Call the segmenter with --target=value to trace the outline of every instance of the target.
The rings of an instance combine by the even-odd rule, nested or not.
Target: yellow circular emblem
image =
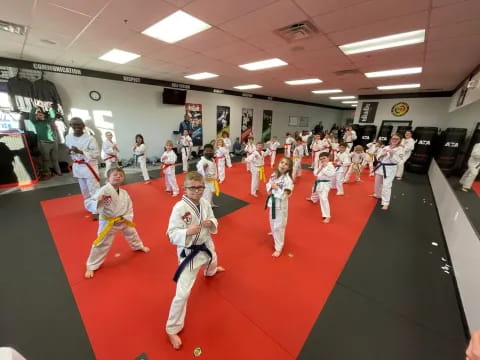
[[[396,104],[392,107],[391,112],[393,115],[398,117],[402,116],[408,112],[409,110],[409,106],[407,103],[401,102]]]
[[[200,357],[202,355],[202,351],[201,347],[196,347],[193,351],[194,358],[195,357]]]

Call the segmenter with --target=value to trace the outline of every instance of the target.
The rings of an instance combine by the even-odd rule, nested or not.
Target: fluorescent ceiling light
[[[180,10],[161,20],[143,31],[142,34],[149,36],[168,43],[174,43],[210,28],[210,25],[190,15],[183,11]]]
[[[262,86],[255,84],[251,84],[247,85],[241,85],[233,87],[236,89],[242,90],[253,89],[262,88]]]
[[[401,84],[397,85],[393,85],[379,86],[376,88],[379,90],[386,90],[399,89],[418,88],[422,85],[419,84]]]
[[[319,94],[324,94],[335,93],[339,93],[344,92],[340,89],[329,89],[327,90],[313,90],[312,93]]]
[[[332,96],[334,97],[329,97],[330,99],[335,100],[339,100],[354,99],[357,97],[355,96]]]
[[[413,74],[421,73],[422,71],[422,67],[413,67],[411,68],[406,68],[390,70],[364,73],[367,78],[395,76]]]
[[[101,60],[112,62],[120,64],[124,64],[129,62],[140,57],[140,55],[121,50],[116,49],[112,49],[112,50],[106,53],[100,57],[98,58]]]
[[[356,104],[359,102],[355,100],[356,101],[342,101],[342,103],[347,104]]]
[[[395,47],[409,45],[424,42],[425,38],[425,29],[408,32],[391,35],[362,41],[346,44],[339,46],[340,50],[344,52],[347,55],[360,53]]]
[[[357,107],[357,104],[351,104],[351,107]]]
[[[317,78],[313,78],[315,79],[311,79],[295,80],[285,81],[286,84],[291,85],[300,85],[313,84],[322,83],[322,80],[321,80]]]
[[[238,66],[241,67],[241,68],[252,71],[282,66],[288,65],[289,64],[280,59],[276,58],[271,58],[273,59],[269,59],[255,62],[241,65]]]
[[[196,80],[201,80],[216,77],[220,76],[219,75],[211,73],[205,72],[201,72],[203,73],[200,73],[184,76],[186,78]]]

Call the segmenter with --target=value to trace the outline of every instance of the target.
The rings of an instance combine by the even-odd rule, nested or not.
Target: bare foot
[[[258,195],[256,194],[252,194],[254,193],[250,194],[254,197],[258,197]]]
[[[272,257],[279,257],[281,253],[280,251],[274,251],[276,252],[272,253]]]
[[[149,184],[152,182],[149,180],[144,182],[145,184]]]
[[[150,252],[150,248],[145,246],[143,246],[143,247],[137,250],[137,251],[141,251],[146,253]]]
[[[331,219],[330,217],[326,217],[323,221],[323,223],[329,223]]]
[[[344,196],[344,193],[338,193],[335,195],[340,196]]]
[[[464,192],[468,192],[470,190],[464,187],[463,186],[461,190]]]
[[[270,232],[266,235],[272,235],[272,232]]]
[[[216,273],[221,272],[227,271],[226,270],[225,268],[221,266],[217,266],[216,271]]]
[[[376,194],[370,194],[369,197],[378,198]]]
[[[94,276],[94,270],[87,270],[85,273],[84,277],[88,279],[91,278],[95,277]]]
[[[180,338],[177,334],[167,334],[170,342],[172,345],[174,349],[179,350],[182,344],[182,342]]]
[[[381,209],[384,210],[388,210],[389,206],[387,205],[383,205]]]
[[[173,193],[172,196],[175,197],[179,195],[179,193]]]

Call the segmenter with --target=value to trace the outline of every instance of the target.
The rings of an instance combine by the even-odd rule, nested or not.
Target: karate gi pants
[[[269,221],[271,230],[274,240],[274,245],[275,251],[281,252],[284,246],[285,238],[285,233],[288,217],[288,200],[275,199],[275,219],[272,219],[272,209],[270,203],[269,212]]]
[[[86,265],[88,270],[97,270],[101,266],[105,259],[108,252],[112,246],[116,231],[121,231],[133,251],[143,249],[143,244],[135,228],[136,227],[131,227],[124,223],[120,223],[114,225],[108,232],[99,244],[92,246]],[[99,225],[98,234],[100,234],[108,223],[109,222],[100,218],[99,221]]]
[[[302,172],[301,161],[300,157],[299,159],[295,159],[294,161],[292,173],[292,180],[293,180],[297,177],[301,176]]]
[[[252,164],[250,168],[251,174],[251,194],[254,195],[255,195],[258,189],[260,180],[260,171],[258,167],[253,165]]]
[[[404,165],[407,161],[409,158],[411,154],[411,152],[408,154],[405,153],[405,154],[403,158],[397,165],[396,177],[398,178],[402,178],[403,177],[404,169]]]
[[[168,191],[172,191],[173,195],[178,195],[179,191],[179,188],[176,180],[175,169],[175,165],[171,165],[164,173],[166,190]]]
[[[213,203],[212,198],[213,194],[215,191],[215,187],[213,182],[205,181],[205,188],[202,197],[204,199],[211,204]]]
[[[312,202],[317,203],[317,201],[319,201],[320,207],[322,214],[322,216],[326,218],[330,218],[331,217],[328,196],[330,189],[330,183],[319,183],[318,182],[316,191],[312,193],[311,198]]]
[[[183,172],[188,172],[189,167],[188,163],[189,153],[189,148],[184,147],[183,146],[181,150],[182,156],[182,164]]]
[[[84,207],[93,214],[97,214],[97,210],[95,209],[89,209],[88,203],[90,198],[93,196],[100,187],[100,185],[98,181],[94,178],[92,177],[88,177],[90,178],[77,178],[83,198],[84,198]]]
[[[149,181],[150,179],[147,169],[146,162],[146,158],[145,156],[141,156],[137,158],[137,165],[138,163],[142,172],[142,175],[144,179],[144,181]]]
[[[386,177],[384,177],[382,166],[380,166],[375,173],[375,194],[374,192],[375,197],[380,198],[381,196],[381,206],[388,206],[390,202],[392,185],[395,177],[396,171],[396,166],[386,166]]]
[[[107,178],[107,174],[110,168],[118,167],[117,162],[114,160],[105,160],[105,178]]]
[[[188,298],[189,298],[191,290],[195,282],[198,273],[201,268],[209,264],[210,258],[207,253],[201,251],[193,259],[192,268],[188,264],[181,274],[177,282],[176,291],[175,295],[172,301],[166,326],[166,332],[173,335],[178,333],[183,329],[184,325]],[[213,276],[217,271],[217,257],[214,246],[213,241],[209,241],[205,244],[212,253],[212,260],[209,266],[205,268],[204,276]],[[181,257],[178,262],[181,263]]]
[[[468,168],[459,181],[461,185],[465,188],[470,189],[473,183],[478,175],[480,168],[476,167],[479,165],[474,166],[470,165],[469,164]]]
[[[270,162],[272,169],[275,163],[276,155],[276,150],[274,151],[270,151]]]
[[[332,184],[331,186],[332,188],[337,190],[337,195],[342,195],[344,194],[343,183],[345,171],[343,168],[339,168],[341,169],[337,169],[335,175],[332,179]]]

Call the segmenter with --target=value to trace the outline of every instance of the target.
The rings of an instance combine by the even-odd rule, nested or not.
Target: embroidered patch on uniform
[[[188,225],[190,225],[192,221],[192,216],[190,212],[186,212],[182,217],[182,220]]]
[[[103,201],[106,206],[109,206],[110,205],[112,201],[112,197],[108,195],[104,195],[103,197]]]

